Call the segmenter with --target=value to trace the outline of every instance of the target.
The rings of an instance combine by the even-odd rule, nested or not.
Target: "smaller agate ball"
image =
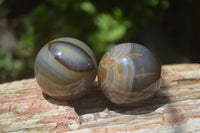
[[[157,59],[151,51],[142,45],[134,43],[125,43],[118,45],[108,51],[103,57],[100,62],[98,70],[98,83],[100,88],[106,97],[112,102],[119,105],[126,106],[137,106],[141,105],[145,103],[159,90],[161,82],[161,66]]]
[[[44,93],[56,99],[65,100],[70,100],[81,97],[87,90],[87,89],[91,87],[96,76],[97,70],[97,66],[94,55],[92,51],[86,44],[79,40],[72,38],[62,37],[64,38],[59,38],[51,41],[46,44],[39,52],[36,58],[34,67],[36,80]]]

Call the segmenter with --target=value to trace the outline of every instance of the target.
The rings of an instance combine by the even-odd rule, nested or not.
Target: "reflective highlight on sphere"
[[[43,92],[52,97],[57,99],[66,100],[71,100],[82,96],[87,90],[87,89],[91,87],[96,76],[97,70],[97,66],[94,55],[90,48],[85,44],[77,39],[64,37],[63,38],[59,38],[51,41],[44,46],[39,52],[36,58],[34,67],[36,79]]]
[[[106,97],[113,103],[125,106],[136,106],[141,105],[145,103],[159,90],[161,82],[161,66],[160,64],[152,52],[142,45],[134,43],[124,43],[119,45],[118,45],[108,51],[103,57],[100,62],[98,70],[98,82],[99,86]]]

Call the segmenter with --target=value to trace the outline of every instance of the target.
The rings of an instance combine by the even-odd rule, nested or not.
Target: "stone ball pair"
[[[79,40],[72,38],[65,37],[61,38],[55,39],[47,43],[39,52],[36,58],[34,67],[36,80],[44,93],[56,99],[63,100],[72,100],[80,97],[85,94],[92,85],[95,79],[96,75],[98,76],[98,84],[103,93],[107,99],[114,103],[119,105],[130,106],[135,106],[140,105],[145,103],[157,92],[160,87],[161,79],[161,66],[158,61],[154,54],[148,49],[142,45],[134,43],[123,43],[118,45],[106,52],[100,62],[98,68],[96,62],[95,57],[92,51],[86,44]]]

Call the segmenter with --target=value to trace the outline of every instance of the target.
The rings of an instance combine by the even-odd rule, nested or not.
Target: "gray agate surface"
[[[52,97],[56,99],[65,100],[71,100],[82,96],[87,90],[87,89],[91,87],[96,76],[97,70],[97,66],[94,55],[90,48],[83,42],[73,38],[62,37],[64,38],[59,38],[51,41],[44,46],[39,52],[36,58],[34,67],[35,73],[35,77],[37,81],[43,92]]]
[[[160,88],[161,78],[161,66],[155,55],[147,48],[142,45],[134,43],[124,43],[119,45],[118,45],[108,51],[103,57],[100,62],[98,69],[98,83],[101,89],[104,94],[111,102],[124,106],[137,106],[146,103],[156,92]]]

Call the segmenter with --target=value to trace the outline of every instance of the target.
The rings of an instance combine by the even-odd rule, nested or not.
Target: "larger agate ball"
[[[97,70],[97,66],[94,55],[92,51],[86,44],[79,40],[73,38],[69,38],[63,37],[65,38],[59,38],[51,41],[46,44],[39,52],[36,58],[34,67],[35,73],[35,77],[39,85],[44,93],[56,99],[65,100],[70,100],[81,97],[87,90],[87,89],[91,87],[96,76]]]
[[[124,43],[119,45],[118,45],[108,51],[103,57],[100,62],[98,70],[98,82],[99,86],[106,97],[112,102],[119,105],[128,106],[136,106],[141,105],[145,103],[150,100],[155,93],[159,90],[161,82],[161,66],[159,62],[153,53],[148,49],[142,45],[134,43]]]

